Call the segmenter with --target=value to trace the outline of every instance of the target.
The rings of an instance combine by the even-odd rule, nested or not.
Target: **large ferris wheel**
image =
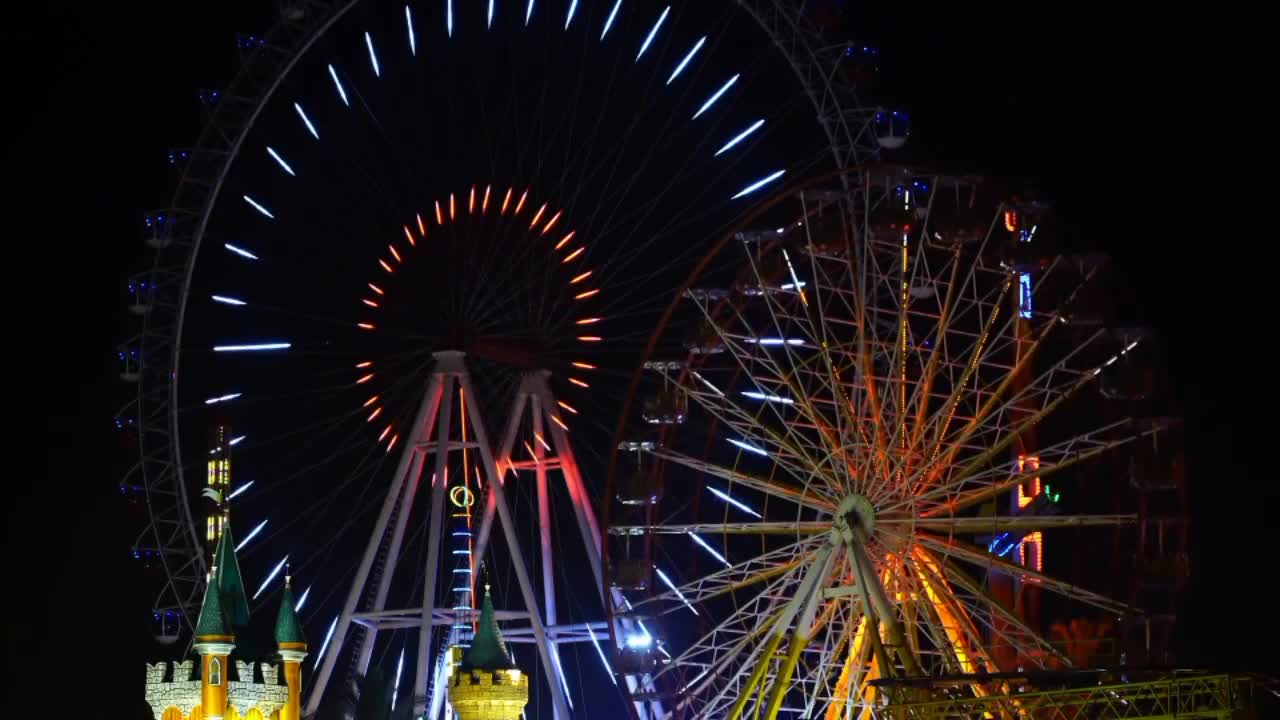
[[[1108,326],[1105,296],[1098,293],[1104,269],[1096,257],[1055,253],[1055,226],[1046,206],[1000,198],[977,178],[888,165],[868,165],[798,184],[774,197],[708,252],[653,336],[644,369],[636,376],[611,466],[608,538],[614,618],[642,629],[616,630],[612,640],[620,663],[648,672],[659,696],[677,717],[870,717],[922,678],[951,678],[941,697],[1012,697],[1016,672],[1063,669],[1084,661],[1044,630],[1038,607],[1053,604],[1062,616],[1135,617],[1127,582],[1078,572],[1067,549],[1046,556],[1046,546],[1081,545],[1069,533],[1109,537],[1146,522],[1138,509],[1109,506],[1107,459],[1164,438],[1170,422],[1093,412],[1098,391],[1136,395],[1133,369],[1149,362],[1142,331]],[[979,711],[1017,713],[1016,697]]]
[[[658,692],[644,672],[614,674],[608,663],[606,610],[626,598],[605,588],[597,507],[605,442],[630,370],[670,290],[700,253],[698,242],[728,229],[755,197],[801,173],[849,166],[905,136],[902,116],[861,108],[841,73],[859,54],[822,40],[805,9],[788,3],[513,2],[459,3],[287,2],[271,32],[238,37],[241,68],[229,87],[199,93],[207,124],[196,144],[170,153],[179,180],[171,203],[145,217],[152,263],[129,283],[139,330],[122,348],[123,375],[138,391],[118,417],[137,434],[140,460],[123,483],[147,509],[147,524],[133,550],[157,572],[156,618],[164,641],[177,641],[194,620],[207,568],[204,490],[215,458],[222,473],[235,455],[233,480],[213,496],[231,518],[256,600],[274,592],[286,564],[298,582],[304,619],[321,633],[309,713],[331,684],[380,663],[413,676],[414,705],[435,714],[442,699],[429,694],[445,642],[465,642],[481,574],[491,579],[515,629],[507,637],[531,645],[549,710],[567,718],[596,671],[638,695]],[[593,600],[565,590],[584,582],[602,590]],[[638,713],[662,713],[661,701],[638,699]],[[209,448],[210,427],[233,429]]]

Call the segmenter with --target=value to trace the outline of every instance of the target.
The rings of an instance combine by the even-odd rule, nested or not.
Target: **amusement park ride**
[[[909,135],[908,115],[869,104],[880,53],[837,38],[841,4],[761,0],[725,4],[721,33],[746,33],[778,73],[725,72],[728,44],[690,28],[712,4],[488,2],[481,11],[445,0],[394,8],[393,23],[349,0],[286,4],[272,32],[240,37],[241,70],[227,90],[202,92],[208,121],[197,145],[172,152],[180,181],[170,206],[145,218],[153,264],[129,283],[137,330],[121,348],[122,378],[136,391],[116,421],[137,438],[138,460],[121,486],[147,513],[133,554],[157,571],[157,639],[182,650],[190,638],[232,501],[261,516],[234,549],[268,595],[286,565],[303,592],[284,595],[313,633],[302,715],[315,718],[339,687],[396,657],[395,695],[408,662],[414,714],[450,719],[448,681],[479,630],[488,644],[524,646],[550,717],[588,717],[579,667],[587,663],[619,689],[616,711],[638,718],[1229,717],[1248,701],[1248,678],[1171,671],[1170,632],[1187,572],[1186,492],[1177,421],[1159,401],[1154,338],[1113,313],[1106,258],[1070,251],[1047,205],[1003,195],[978,178],[883,162]],[[455,110],[483,82],[457,86],[422,60],[476,69],[467,32],[566,57],[567,78],[511,57],[511,95],[538,98],[505,114]],[[457,103],[407,115],[474,138],[442,138],[431,176],[488,162],[487,174],[532,178],[564,199],[560,209],[523,184],[478,182],[442,192],[404,167],[421,130],[381,108],[418,80]],[[549,114],[616,106],[632,127],[619,137],[561,135],[559,123],[518,121],[522,108]],[[799,101],[765,120],[731,116],[738,91],[774,92],[785,82]],[[755,162],[779,138],[821,138],[780,170]],[[677,239],[671,273],[644,269],[645,237]],[[598,102],[578,102],[600,63],[612,69]],[[628,91],[614,93],[615,77],[649,67]],[[217,425],[213,450],[184,439]],[[345,52],[328,40],[363,22]],[[595,441],[590,427],[617,422],[611,441]],[[484,623],[476,593],[495,582]],[[391,148],[385,170],[368,159]]]

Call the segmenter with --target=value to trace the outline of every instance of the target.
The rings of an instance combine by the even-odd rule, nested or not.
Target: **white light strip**
[[[494,15],[495,5],[494,0],[488,0],[487,17],[487,22],[486,29],[491,28]]]
[[[224,248],[236,254],[251,260],[258,260],[258,257],[248,251],[234,245],[224,243]]]
[[[596,634],[588,622],[586,627],[598,655],[608,675],[615,685],[617,685],[617,680],[599,643]]]
[[[281,168],[291,176],[296,176],[296,174],[284,159],[280,156],[276,150],[267,145],[266,149],[268,153],[278,164]]]
[[[661,26],[664,22],[668,15],[671,7],[667,6],[653,26],[642,45],[636,57],[636,62],[646,52]]]
[[[243,195],[242,198],[251,206],[261,214],[270,219],[275,219],[275,216],[263,206],[248,195]]]
[[[694,120],[711,107],[739,78],[741,74],[735,74],[724,83],[712,96],[708,98],[693,117]]]
[[[234,446],[238,444],[244,440],[246,436],[242,435],[233,438],[229,443],[229,446]]]
[[[412,55],[416,56],[416,38],[413,26],[412,16],[410,7],[406,4],[405,9],[405,16],[408,39]]]
[[[752,399],[789,405],[794,404],[794,400],[790,398],[769,394],[751,391],[741,391],[742,395]]]
[[[257,481],[251,481],[241,486],[231,493],[226,499],[229,500],[233,499],[244,492]]]
[[[803,339],[797,338],[763,337],[761,338],[747,338],[747,342],[764,346],[779,346],[783,345],[798,346],[802,346],[806,343]]]
[[[718,156],[735,146],[752,133],[764,125],[764,119],[760,119],[736,136],[718,150],[714,156]],[[752,187],[736,196],[735,198],[741,195],[756,189],[758,185]]]
[[[693,540],[715,558],[727,567],[732,567],[725,557],[711,546],[697,534],[691,531],[688,533]]]
[[[218,352],[266,351],[271,350],[287,349],[291,347],[291,343],[284,342],[278,343],[266,343],[242,345],[224,345],[214,346],[213,351]]]
[[[447,34],[451,39],[453,32],[453,4],[452,0],[446,0],[446,18]]]
[[[294,608],[295,612],[300,612],[305,604],[312,586],[308,586],[304,591],[299,599],[296,604]]]
[[[251,530],[249,534],[239,542],[233,550],[237,553],[251,541],[256,535],[260,533],[267,523],[266,518],[252,530]]]
[[[529,24],[534,7],[535,0],[528,0],[526,10],[525,25],[528,26]]]
[[[398,660],[395,680],[394,682],[391,708],[394,712],[398,695],[398,689],[400,682],[404,661],[404,648],[402,647]]]
[[[706,486],[707,489],[719,498],[757,518],[762,518],[762,516],[743,503],[733,498],[723,491],[711,486]]]
[[[333,620],[326,633],[324,641],[322,643],[320,650],[315,659],[313,667],[318,667],[319,663],[325,652],[331,640],[335,630],[338,619],[336,616]]]
[[[726,394],[696,371],[692,371],[692,374],[707,387],[719,396],[723,398],[726,397]]]
[[[769,455],[768,451],[762,448],[750,444],[741,440],[733,438],[726,438],[730,443],[744,450],[763,456],[768,457]]]
[[[607,19],[600,36],[600,40],[604,39],[612,25],[618,11],[622,3],[622,0],[616,0],[616,1]]]
[[[230,297],[218,295],[211,295],[211,298],[215,301],[224,304],[236,306],[243,306],[247,304],[245,301]]]
[[[665,573],[655,565],[654,569],[662,580],[668,587],[684,604],[696,617],[700,614],[697,611]],[[645,634],[649,634],[646,628]]]
[[[255,594],[252,597],[255,601],[259,596],[270,584],[284,567],[288,560],[287,554],[273,569],[269,574]]]
[[[364,35],[372,68],[376,77],[380,77],[380,68],[372,40],[369,32],[365,32]]]
[[[683,58],[671,74],[666,82],[668,86],[672,81],[682,73],[688,64],[705,43],[707,36],[702,36]]]
[[[345,105],[349,107],[350,104],[344,88],[338,77],[335,69],[331,63],[328,67],[329,73],[333,81],[341,99]]]
[[[578,0],[571,0],[567,13],[564,29],[567,30],[570,25],[575,14],[578,3]]]
[[[225,402],[239,398],[243,393],[232,393],[207,399],[205,402],[206,405],[210,405]]]
[[[310,133],[317,141],[319,138],[318,132],[313,124],[299,103],[295,102],[294,107],[296,112],[303,121]]]

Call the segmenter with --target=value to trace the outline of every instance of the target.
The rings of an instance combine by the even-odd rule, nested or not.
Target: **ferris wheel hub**
[[[833,542],[847,543],[853,541],[855,529],[859,529],[865,536],[874,533],[876,516],[874,507],[868,499],[858,494],[850,494],[841,501],[836,510],[833,522],[832,538]]]

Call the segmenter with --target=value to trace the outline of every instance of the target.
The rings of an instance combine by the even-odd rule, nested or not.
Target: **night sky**
[[[1034,15],[1031,4],[997,3],[873,3],[853,10],[854,37],[882,47],[884,86],[913,116],[913,156],[930,158],[930,165],[1025,181],[1053,202],[1077,243],[1110,252],[1128,279],[1145,321],[1159,332],[1187,419],[1188,473],[1192,486],[1192,581],[1182,608],[1180,655],[1187,666],[1280,671],[1274,648],[1280,640],[1265,585],[1274,584],[1276,543],[1264,528],[1278,527],[1280,491],[1267,462],[1275,440],[1265,437],[1275,379],[1266,349],[1274,344],[1273,289],[1265,259],[1274,230],[1248,209],[1248,198],[1264,187],[1251,158],[1262,153],[1247,97],[1268,92],[1241,27],[1251,21],[1197,5],[1144,3],[1122,8],[1074,3],[1054,14]],[[112,350],[128,329],[122,284],[145,256],[137,223],[143,210],[164,204],[170,186],[165,151],[192,139],[198,128],[196,88],[221,86],[234,68],[233,32],[258,30],[256,4],[138,2],[95,4],[9,25],[5,89],[7,114],[19,121],[6,135],[9,215],[23,218],[6,247],[30,259],[8,261],[20,288],[11,306],[31,338],[11,351],[22,400],[10,399],[10,422],[22,425],[23,446],[11,449],[5,571],[7,667],[18,654],[44,665],[79,663],[81,683],[67,693],[68,709],[129,720],[148,717],[142,698],[143,666],[151,643],[147,602],[126,552],[134,534],[116,487],[126,459],[111,418],[124,397]],[[31,442],[42,443],[49,462],[43,471],[22,472]],[[90,646],[113,655],[90,673]]]

